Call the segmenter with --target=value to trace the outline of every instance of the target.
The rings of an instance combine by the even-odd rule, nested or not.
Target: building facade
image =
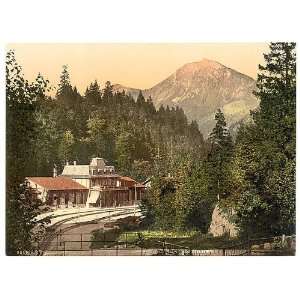
[[[76,182],[83,185],[89,189],[88,197],[86,202],[86,206],[91,207],[108,207],[129,206],[138,204],[142,199],[144,193],[145,187],[130,177],[122,177],[115,172],[114,166],[106,165],[104,158],[92,158],[90,165],[78,165],[75,161],[73,165],[67,164],[64,168],[62,175],[72,179]]]
[[[27,177],[26,179],[30,187],[35,193],[36,197],[42,201],[45,204],[53,208],[84,207],[87,199],[89,190],[84,186],[78,183],[67,177],[60,176],[58,177]]]
[[[83,207],[113,207],[137,205],[142,200],[145,189],[145,185],[141,184],[129,177],[124,177],[116,174],[114,166],[106,165],[105,160],[101,158],[92,158],[90,165],[79,165],[75,162],[71,165],[67,163],[65,166],[61,175],[57,177],[57,171],[54,167],[53,177],[28,177],[27,180],[31,187],[39,198],[47,205],[54,208]]]

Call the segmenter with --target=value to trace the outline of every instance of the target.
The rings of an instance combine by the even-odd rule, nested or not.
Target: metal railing
[[[109,231],[104,231],[101,239],[91,239],[93,233],[57,233],[56,237],[45,251],[46,255],[64,255],[116,255],[146,255],[169,256],[177,256],[181,255],[188,256],[239,256],[262,255],[292,255],[293,252],[282,249],[265,249],[262,247],[254,250],[253,245],[265,245],[265,243],[274,243],[275,240],[280,243],[281,237],[269,237],[242,241],[226,247],[216,247],[212,249],[194,249],[190,247],[168,242],[164,239],[153,241],[147,245],[147,239],[142,238],[139,232],[135,232],[123,233],[123,240],[115,239],[111,239]],[[75,235],[75,239],[65,239]]]

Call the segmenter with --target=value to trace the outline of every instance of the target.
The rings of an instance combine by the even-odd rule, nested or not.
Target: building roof
[[[129,182],[130,186],[131,187],[135,187],[142,188],[146,187],[144,185],[138,182],[130,177],[126,176],[123,176],[119,179]]]
[[[75,177],[88,178],[90,174],[89,169],[89,165],[65,165],[62,174],[62,176],[71,176]]]
[[[91,175],[90,178],[120,178],[120,175],[116,174],[102,174],[98,175],[99,174],[95,175]]]
[[[93,157],[90,163],[90,166],[102,168],[104,168],[106,165],[105,159],[97,157],[94,158]]]
[[[145,188],[145,185],[141,184],[142,183],[139,183],[135,184],[135,187],[140,188]]]
[[[130,177],[126,176],[122,176],[120,179],[125,181],[136,182],[135,180]]]
[[[86,187],[67,177],[60,176],[58,177],[27,177],[27,179],[31,182],[43,187],[48,190],[88,190]]]

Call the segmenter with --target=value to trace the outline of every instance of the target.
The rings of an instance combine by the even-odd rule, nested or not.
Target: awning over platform
[[[99,198],[100,194],[100,191],[96,190],[91,190],[88,198],[86,203],[89,204],[95,204]]]

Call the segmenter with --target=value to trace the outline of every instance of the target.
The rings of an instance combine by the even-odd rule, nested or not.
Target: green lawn
[[[227,247],[237,243],[238,239],[231,239],[227,237],[213,237],[209,235],[204,235],[196,231],[179,232],[148,230],[123,231],[122,229],[113,229],[108,231],[98,230],[93,232],[93,235],[91,247],[95,249],[106,247],[114,247],[117,243],[129,246],[127,247],[138,245],[144,248],[162,248],[165,242],[166,246],[172,248],[178,248],[185,247],[195,249],[211,249]]]

